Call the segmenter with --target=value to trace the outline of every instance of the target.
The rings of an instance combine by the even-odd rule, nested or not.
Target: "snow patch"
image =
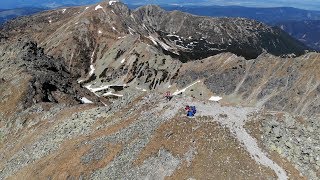
[[[155,44],[153,45],[158,45],[157,41],[156,40],[153,36],[150,35],[146,38],[148,38]]]
[[[112,86],[121,86],[126,87],[127,85],[128,84],[118,85],[107,85],[99,87],[94,88],[90,87],[94,84],[90,84],[86,86],[83,86],[90,91],[94,93],[97,92],[107,89],[108,89]]]
[[[81,102],[85,104],[90,104],[94,103],[85,97],[81,97],[83,98],[80,98]]]
[[[177,54],[175,55],[180,55],[179,52],[172,51],[172,53]]]
[[[109,1],[109,4],[110,6],[114,4],[112,3],[116,3],[118,1]]]
[[[155,45],[159,45],[158,44],[164,49],[168,51],[168,50],[172,48],[169,46],[168,45],[157,38],[156,38],[151,35],[150,34],[147,38],[151,40]]]
[[[134,21],[135,19],[133,15],[132,13],[130,16]]]
[[[96,50],[95,48],[91,56],[91,60],[90,58],[91,61],[90,61],[92,65],[94,59],[93,59],[95,54],[95,50]]]
[[[92,85],[91,84],[84,87],[86,88],[92,92],[94,93],[95,92],[101,91],[109,88],[110,86],[110,85],[98,87],[96,88],[91,88]]]
[[[180,36],[172,34],[168,34],[167,37],[175,37],[179,39],[180,39]]]
[[[123,97],[123,95],[119,94],[112,93],[111,91],[109,92],[108,92],[102,95],[103,96],[112,96]]]
[[[135,88],[144,92],[146,92],[148,90],[138,87]]]
[[[144,23],[143,25],[144,29],[148,31],[148,29]]]
[[[163,48],[168,51],[170,49],[172,48],[165,43],[161,41],[158,41],[162,48]]]
[[[202,81],[199,80],[197,81],[183,89],[179,91],[178,90],[171,95],[177,95],[181,93],[186,91],[187,89],[200,82]]]
[[[132,36],[133,35],[135,31],[130,27],[128,27],[129,32]]]
[[[78,84],[79,84],[85,81],[81,79],[79,79],[77,80]]]
[[[102,9],[104,8],[99,4],[99,6],[98,4],[95,8],[95,10]]]
[[[224,98],[217,96],[213,96],[208,100],[212,101],[216,101],[216,102],[221,100],[222,99]]]
[[[93,75],[93,74],[95,70],[94,66],[92,65],[90,65],[90,70],[89,74],[90,76]]]

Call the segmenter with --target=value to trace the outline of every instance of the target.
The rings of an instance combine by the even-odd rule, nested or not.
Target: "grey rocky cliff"
[[[26,108],[31,106],[34,104],[42,102],[63,103],[72,105],[81,103],[80,99],[85,96],[89,97],[96,102],[100,100],[89,91],[83,88],[76,82],[76,78],[71,75],[66,68],[65,62],[61,59],[54,58],[45,54],[43,48],[38,47],[37,43],[27,40],[21,40],[8,46],[4,49],[13,49],[14,59],[12,56],[8,58],[9,53],[4,53],[1,62],[1,66],[5,71],[4,67],[11,68],[12,73],[21,73],[21,75],[27,74],[31,78],[28,78],[26,90],[24,97],[25,97],[23,106]],[[3,71],[3,79],[9,79]],[[12,70],[14,66],[16,69]]]

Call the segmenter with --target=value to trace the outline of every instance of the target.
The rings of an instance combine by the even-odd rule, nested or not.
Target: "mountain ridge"
[[[59,9],[54,11],[48,11],[29,18],[22,18],[9,22],[4,26],[3,31],[14,36],[15,32],[13,30],[26,33],[33,34],[39,43],[45,46],[53,46],[48,41],[53,41],[60,42],[53,47],[46,47],[51,51],[65,51],[60,40],[65,39],[63,42],[74,41],[67,36],[62,35],[80,31],[76,28],[83,28],[84,31],[91,31],[90,33],[82,32],[81,33],[86,42],[94,42],[93,34],[97,34],[103,37],[103,29],[99,30],[98,25],[106,22],[111,25],[108,28],[112,30],[113,38],[106,37],[110,42],[115,41],[117,37],[121,37],[130,31],[136,31],[131,33],[137,34],[141,33],[154,43],[154,39],[159,47],[174,57],[176,53],[184,54],[182,61],[186,61],[191,60],[199,56],[203,58],[223,52],[229,51],[247,58],[255,58],[265,50],[276,55],[281,55],[295,53],[297,56],[303,54],[308,48],[293,39],[280,30],[276,30],[258,22],[246,19],[237,18],[233,20],[220,18],[210,18],[188,15],[182,13],[166,12],[157,6],[147,6],[131,12],[126,6],[120,3],[116,3],[111,7],[106,1],[103,6],[107,8],[107,12],[99,7],[96,11],[97,5],[91,6],[91,8],[79,7],[63,9]],[[172,34],[176,31],[176,35],[185,39],[175,39],[164,36],[155,31],[162,31],[168,35]],[[185,31],[190,24],[195,27],[201,23],[205,23],[203,29],[194,29],[191,31]],[[148,11],[148,7],[150,11],[155,13],[158,17],[150,17],[146,14],[150,21],[145,19],[143,14]],[[67,30],[63,29],[53,30],[59,26],[59,21],[69,25]],[[178,18],[189,17],[181,22],[185,23],[180,25],[180,27],[176,26],[179,22],[175,22]],[[208,31],[215,23],[217,26],[214,32]],[[94,19],[98,24],[92,26],[89,19]],[[25,27],[31,26],[35,31],[29,31]],[[54,39],[53,34],[59,32],[64,34],[56,34],[55,36],[61,39]],[[166,24],[172,18],[174,25]],[[115,20],[122,23],[112,26]],[[263,30],[259,30],[258,26],[262,26]],[[82,19],[84,20],[81,24],[77,24]],[[91,59],[88,57],[82,57],[82,59]],[[47,30],[40,29],[36,26],[47,29]],[[72,57],[63,57],[67,60]],[[166,16],[161,19],[161,14]],[[35,24],[29,24],[31,20]],[[239,26],[247,26],[247,29]],[[156,33],[150,37],[149,37],[151,33]],[[191,47],[192,53],[188,52]],[[117,16],[112,11],[117,12]],[[47,38],[52,36],[52,40]],[[165,46],[169,51],[162,47]],[[223,28],[224,24],[228,25]],[[195,39],[191,38],[196,35]],[[93,51],[92,48],[87,50]],[[78,37],[74,37],[82,41]],[[164,40],[156,40],[159,38]],[[70,43],[69,47],[73,47]]]

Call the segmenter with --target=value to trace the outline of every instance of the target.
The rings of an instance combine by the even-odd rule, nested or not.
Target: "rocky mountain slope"
[[[55,59],[43,53],[43,49],[38,47],[36,43],[27,40],[9,44],[7,40],[1,43],[1,50],[2,54],[1,61],[1,94],[2,100],[0,117],[7,117],[15,113],[20,110],[30,107],[35,104],[43,102],[60,103],[64,103],[72,105],[78,104],[81,102],[81,98],[85,95],[90,96],[90,92],[80,86],[67,70],[65,65],[62,59]],[[98,100],[95,96],[91,95],[93,99]]]
[[[269,25],[278,27],[280,28],[292,36],[312,49],[319,50],[319,29],[320,11],[314,11],[298,9],[295,8],[281,7],[259,8],[235,6],[210,6],[192,5],[188,6],[174,5],[163,5],[162,7],[167,10],[177,10],[189,13],[203,16],[220,17],[240,17],[252,19],[265,23]]]
[[[87,72],[77,72],[84,67],[89,67],[91,55],[94,54],[93,59],[97,59],[96,55],[102,55],[97,58],[102,58],[104,54],[108,54],[111,44],[120,39],[124,42],[128,41],[126,34],[133,34],[139,40],[138,45],[140,42],[150,42],[155,44],[160,47],[163,52],[184,62],[191,60],[204,58],[223,52],[231,52],[244,57],[247,59],[255,58],[260,54],[265,51],[275,55],[295,54],[299,55],[303,54],[307,47],[295,40],[279,29],[274,29],[263,24],[252,20],[237,18],[233,19],[223,18],[212,18],[196,16],[175,11],[171,12],[167,12],[161,9],[157,6],[147,6],[131,11],[122,3],[114,3],[110,6],[107,1],[100,4],[89,7],[79,7],[50,11],[26,18],[20,18],[7,24],[3,29],[4,32],[9,32],[10,36],[30,36],[46,49],[49,54],[55,56],[62,55],[65,59],[72,73],[84,75],[83,74]]]
[[[231,54],[222,54],[201,60],[185,64],[179,69],[179,74],[174,81],[179,87],[183,87],[201,78],[208,89],[218,95],[223,96],[230,102],[240,103],[248,106],[252,105],[257,106],[263,106],[270,110],[292,112],[301,115],[310,116],[315,115],[320,112],[319,105],[320,100],[318,96],[319,90],[319,81],[320,75],[318,70],[319,66],[319,54],[315,53],[310,53],[297,58],[289,58],[285,59],[266,54],[260,55],[257,59],[249,61]]]
[[[315,49],[320,50],[320,35],[319,37],[320,29],[320,20],[306,20],[304,21],[285,21],[277,23],[277,26],[287,32],[292,36],[309,46]]]
[[[317,179],[320,175],[319,147],[320,73],[320,54],[308,53],[295,57],[286,53],[302,53],[305,49],[284,33],[252,20],[202,17],[176,12],[167,12],[155,6],[147,6],[131,11],[119,2],[107,1],[92,6],[60,9],[10,21],[1,31],[0,84],[0,179],[103,179],[107,177],[111,179],[202,179],[210,177],[218,179]],[[185,105],[195,105],[198,111],[195,118],[186,118]],[[167,101],[163,96],[169,90],[173,95],[172,101]],[[251,59],[244,55],[252,53],[258,57]],[[268,44],[273,44],[280,49],[271,48]],[[242,49],[241,56],[233,54]],[[234,48],[221,50],[225,46]]]

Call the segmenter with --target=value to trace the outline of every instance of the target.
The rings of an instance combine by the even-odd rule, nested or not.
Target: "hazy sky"
[[[143,4],[149,3],[156,4],[177,4],[181,5],[185,4],[220,5],[234,5],[254,7],[294,7],[304,9],[320,10],[320,0],[121,0],[126,3]],[[101,0],[0,0],[0,9],[14,8],[18,7],[31,6],[43,6],[54,7],[69,4],[77,5],[81,5],[99,2]]]

